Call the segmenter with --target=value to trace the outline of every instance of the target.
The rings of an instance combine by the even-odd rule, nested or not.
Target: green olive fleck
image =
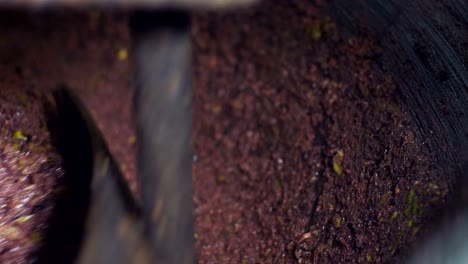
[[[311,37],[314,41],[318,40],[320,39],[322,35],[322,31],[320,25],[317,23],[307,28],[306,31]]]
[[[395,211],[390,218],[390,221],[394,221],[398,216],[398,212],[396,211]]]
[[[342,175],[343,173],[343,169],[342,164],[344,155],[343,150],[339,150],[336,154],[333,159],[333,169],[338,175]]]
[[[18,130],[14,132],[13,137],[15,139],[26,140],[27,138],[21,130]]]
[[[33,216],[34,215],[25,215],[23,216],[22,216],[16,219],[15,222],[18,223],[24,223],[30,220]]]

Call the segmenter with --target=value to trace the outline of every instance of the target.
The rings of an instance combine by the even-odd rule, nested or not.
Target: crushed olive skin
[[[64,173],[60,155],[52,145],[51,135],[47,128],[47,119],[42,98],[39,94],[34,94],[8,89],[0,89],[0,120],[1,124],[0,135],[0,263],[29,263],[40,246],[47,228],[47,222],[53,211],[57,187]]]

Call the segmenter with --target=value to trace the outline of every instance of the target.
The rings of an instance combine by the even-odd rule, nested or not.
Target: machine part
[[[51,226],[46,237],[46,244],[39,254],[37,263],[152,263],[150,254],[147,250],[147,244],[142,235],[141,214],[140,208],[129,189],[123,177],[111,155],[100,132],[89,114],[76,96],[69,89],[61,88],[54,93],[55,105],[50,111],[51,115],[55,115],[55,126],[51,131],[57,136],[59,149],[65,162],[66,180],[64,195],[60,198]]]
[[[130,21],[135,44],[136,72],[136,99],[137,142],[139,149],[138,167],[140,174],[142,199],[140,205],[128,188],[99,131],[86,109],[72,92],[66,89],[60,89],[55,94],[57,121],[61,130],[56,132],[61,136],[60,143],[65,162],[65,168],[71,181],[69,185],[76,189],[69,199],[64,200],[64,210],[58,212],[45,247],[39,257],[39,263],[132,263],[195,263],[193,229],[191,169],[191,45],[188,16],[185,12],[163,11],[158,13],[148,12],[136,12]]]
[[[442,175],[453,176],[467,173],[462,169],[468,162],[468,114],[468,81],[466,39],[468,32],[468,6],[464,0],[433,1],[417,0],[412,2],[397,0],[367,0],[359,1],[337,0],[331,7],[331,11],[341,25],[352,31],[358,31],[363,29],[370,34],[375,36],[383,50],[382,56],[376,59],[387,65],[399,87],[407,109],[417,126],[416,130],[421,138],[426,139],[436,159]]]
[[[98,129],[92,120],[90,115],[70,91],[60,90],[55,94],[61,111],[68,108],[68,116],[76,115],[71,119],[78,123],[80,115],[89,133],[90,144],[92,148],[93,166],[90,195],[90,204],[88,210],[81,248],[76,263],[150,263],[150,253],[146,250],[146,243],[141,236],[141,224],[139,223],[140,209],[110,153]]]
[[[431,233],[423,237],[412,248],[411,254],[405,263],[410,264],[461,264],[468,263],[468,184],[468,177],[464,176],[458,178],[450,201],[445,211],[446,211],[439,221],[438,228]],[[468,164],[466,164],[462,171],[467,171]]]
[[[65,130],[59,133],[66,136],[62,141],[64,157],[71,191],[62,198],[47,238],[48,242],[38,258],[38,263],[69,263],[75,261],[79,263],[195,263],[193,229],[190,138],[191,134],[191,45],[188,15],[184,12],[161,10],[165,8],[185,9],[221,9],[245,6],[257,0],[54,0],[0,0],[0,6],[39,9],[53,7],[68,7],[79,8],[100,7],[109,8],[114,7],[146,10],[157,8],[162,11],[137,12],[133,15],[131,24],[135,45],[136,69],[136,97],[137,142],[139,149],[138,167],[141,181],[142,203],[141,209],[128,189],[98,130],[89,115],[76,97],[64,90],[57,92],[56,97],[60,113],[58,119]]]
[[[142,203],[145,235],[148,240],[151,252],[155,253],[155,263],[195,263],[192,206],[191,147],[191,63],[191,44],[189,18],[185,12],[173,11],[147,12],[140,11],[134,14],[130,22],[134,44],[136,84],[135,98],[138,154],[137,166],[141,183]]]
[[[426,239],[428,240],[422,246],[415,248],[415,252],[411,258],[405,263],[412,264],[462,264],[467,263],[468,259],[467,241],[468,233],[468,210],[463,210],[457,214],[451,219],[446,221],[442,227],[434,234]]]
[[[468,263],[468,210],[466,197],[468,184],[468,88],[468,81],[466,41],[468,33],[468,6],[465,1],[459,0],[435,1],[416,0],[411,2],[398,0],[367,0],[359,1],[337,0],[330,9],[340,24],[352,31],[359,31],[363,29],[377,38],[383,50],[382,56],[376,59],[385,64],[399,86],[406,108],[410,112],[420,138],[425,139],[436,161],[434,166],[449,184],[452,190],[451,196],[459,197],[452,200],[447,206],[447,215],[436,230],[428,236],[422,238],[413,249],[409,263]]]

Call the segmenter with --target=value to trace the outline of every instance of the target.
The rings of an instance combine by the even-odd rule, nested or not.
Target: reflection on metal
[[[139,155],[138,163],[145,234],[155,258],[156,263],[195,263],[194,250],[192,204],[192,187],[190,146],[191,136],[191,43],[189,21],[187,14],[180,12],[137,12],[130,22],[135,46],[136,83],[135,106]]]

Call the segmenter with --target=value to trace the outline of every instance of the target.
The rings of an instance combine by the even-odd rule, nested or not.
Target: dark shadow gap
[[[48,125],[50,130],[53,143],[63,158],[65,175],[61,185],[63,189],[56,198],[56,205],[49,223],[49,228],[46,233],[45,237],[44,246],[40,249],[36,263],[72,263],[79,251],[82,238],[84,231],[85,222],[90,200],[90,187],[93,164],[93,160],[91,139],[85,122],[76,106],[68,102],[59,102],[46,104],[46,110],[48,118]]]

